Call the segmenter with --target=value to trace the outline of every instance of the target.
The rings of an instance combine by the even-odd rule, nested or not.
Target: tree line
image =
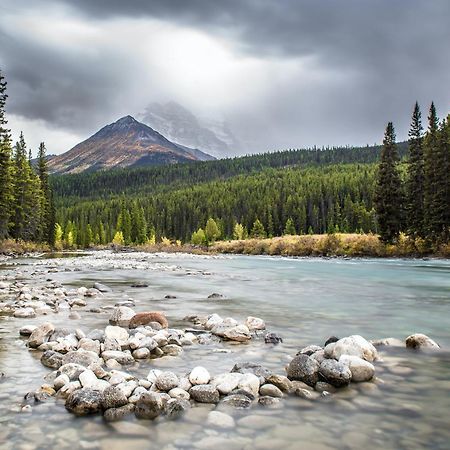
[[[7,127],[7,121],[5,113],[5,105],[8,96],[6,92],[7,83],[0,70],[0,240],[8,238],[27,241],[54,243],[55,213],[50,185],[45,152],[45,146],[43,142],[39,145],[37,166],[33,167],[31,160],[31,152],[28,153],[23,133],[21,133],[19,140],[13,148],[10,131]]]
[[[440,122],[433,102],[430,107],[428,117],[428,127],[425,133],[422,124],[420,107],[416,101],[412,116],[408,142],[409,156],[406,165],[406,173],[402,174],[395,137],[394,123],[389,122],[386,128],[380,162],[376,178],[375,201],[380,237],[385,243],[395,243],[402,232],[414,238],[418,238],[436,244],[448,242],[450,235],[450,114]]]

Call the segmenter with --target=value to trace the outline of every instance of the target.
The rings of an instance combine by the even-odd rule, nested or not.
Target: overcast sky
[[[394,121],[399,139],[405,138],[413,104],[417,98],[425,113],[433,99],[441,116],[449,112],[450,100],[450,0],[164,0],[0,0],[0,66],[8,82],[8,118],[15,137],[23,129],[27,143],[34,147],[43,139],[50,153],[64,152],[102,127],[126,114],[137,115],[149,102],[175,100],[199,115],[227,119],[235,133],[251,142],[250,152],[317,145],[370,144],[381,141],[386,121]]]

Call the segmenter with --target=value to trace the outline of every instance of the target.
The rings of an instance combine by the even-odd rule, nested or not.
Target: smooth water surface
[[[70,320],[66,312],[28,319],[0,316],[0,370],[7,375],[0,387],[0,447],[5,449],[70,448],[132,449],[137,448],[317,449],[404,448],[449,448],[448,413],[450,409],[450,282],[450,260],[294,259],[246,256],[206,257],[183,255],[116,254],[101,252],[72,258],[10,260],[4,265],[0,277],[13,274],[29,281],[34,278],[58,280],[66,287],[89,286],[98,280],[113,289],[103,297],[88,299],[88,307],[77,309],[82,319]],[[279,408],[271,409],[255,406],[246,411],[228,411],[236,419],[236,428],[222,431],[205,423],[212,406],[202,405],[193,408],[179,421],[139,421],[132,416],[126,421],[108,424],[99,416],[78,419],[66,412],[63,401],[52,399],[33,408],[32,414],[18,413],[23,394],[39,387],[50,370],[39,364],[40,352],[30,352],[17,332],[22,325],[50,321],[57,325],[82,329],[86,332],[107,326],[109,312],[91,313],[89,307],[111,305],[129,298],[135,300],[135,311],[156,310],[165,311],[172,327],[190,327],[183,319],[187,315],[216,313],[241,320],[250,315],[264,318],[269,330],[281,334],[285,341],[278,346],[266,345],[261,338],[242,344],[219,343],[212,346],[198,345],[187,347],[180,358],[166,357],[137,364],[128,370],[144,377],[151,368],[169,369],[181,375],[198,365],[204,365],[213,375],[230,370],[237,361],[256,361],[282,375],[289,360],[302,347],[312,344],[322,345],[329,336],[360,334],[368,339],[394,337],[402,339],[415,332],[425,333],[441,344],[444,350],[437,352],[419,352],[398,348],[378,348],[383,361],[376,362],[377,381],[355,385],[312,403],[297,397],[285,397]],[[211,300],[206,297],[213,292],[223,294],[225,299]],[[136,281],[147,282],[148,288],[131,288]],[[215,353],[215,348],[227,348],[231,353]],[[163,299],[166,294],[175,295],[176,299]]]

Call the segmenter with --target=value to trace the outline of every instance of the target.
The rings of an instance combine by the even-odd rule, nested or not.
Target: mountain
[[[93,171],[105,169],[170,164],[193,161],[201,161],[214,159],[213,157],[197,149],[193,149],[175,144],[153,129],[128,115],[104,127],[88,139],[78,144],[67,152],[49,159],[49,170],[53,173],[77,173],[87,171]]]
[[[225,122],[210,120],[212,119],[204,120],[199,119],[187,109],[175,102],[170,102],[163,104],[154,102],[148,105],[144,112],[138,116],[142,122],[158,130],[170,140],[179,144],[190,147],[199,148],[204,150],[218,158],[235,156],[242,152],[242,145],[229,128]]]

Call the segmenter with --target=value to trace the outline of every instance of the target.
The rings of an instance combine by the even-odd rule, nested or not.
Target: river
[[[353,449],[448,448],[450,440],[449,418],[450,400],[450,260],[352,259],[283,258],[250,256],[198,256],[178,254],[158,254],[93,252],[73,258],[22,258],[9,260],[1,266],[0,277],[21,277],[26,281],[50,279],[60,282],[66,287],[91,286],[96,280],[112,288],[112,292],[89,300],[89,307],[77,309],[81,318],[71,320],[67,311],[26,320],[0,315],[0,371],[6,374],[0,385],[0,449],[137,449],[220,448],[231,449]],[[121,422],[105,423],[100,415],[76,418],[65,410],[63,401],[51,399],[34,407],[31,414],[19,413],[24,393],[37,389],[51,370],[41,365],[38,352],[28,351],[25,339],[18,336],[20,326],[50,321],[56,325],[82,329],[86,332],[106,326],[111,311],[89,312],[90,307],[109,305],[132,298],[135,311],[158,310],[165,312],[171,326],[182,328],[192,326],[183,320],[186,315],[216,313],[241,320],[251,315],[264,319],[269,330],[279,333],[284,342],[276,346],[265,344],[263,339],[255,339],[246,344],[219,343],[228,353],[215,353],[209,345],[195,345],[185,349],[181,356],[144,361],[129,370],[144,377],[151,368],[166,369],[182,374],[199,365],[206,367],[213,375],[229,371],[238,361],[255,361],[280,374],[292,356],[303,347],[312,344],[322,345],[329,336],[342,337],[358,333],[368,339],[392,337],[402,339],[415,332],[425,333],[441,345],[442,350],[430,352],[383,346],[378,348],[382,360],[375,362],[377,379],[373,382],[356,384],[313,402],[287,395],[277,408],[264,408],[257,405],[248,410],[231,410],[236,423],[235,428],[224,430],[208,425],[206,420],[212,405],[196,405],[179,421],[141,421],[132,416]],[[223,294],[223,299],[207,299],[212,292]],[[135,282],[146,282],[147,288],[131,288]],[[165,299],[166,294],[177,298]]]

